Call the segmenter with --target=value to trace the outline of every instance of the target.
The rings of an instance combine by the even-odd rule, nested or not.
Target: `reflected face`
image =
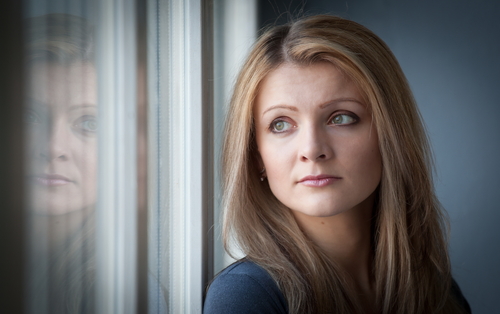
[[[71,65],[59,65],[47,63],[40,63],[32,66],[30,74],[30,87],[28,93],[28,101],[25,113],[25,121],[29,139],[27,150],[29,167],[26,178],[31,192],[30,199],[30,208],[39,214],[62,214],[71,212],[91,206],[96,203],[97,158],[96,154],[97,146],[97,110],[96,77],[95,68],[89,64],[76,63]]]
[[[363,205],[366,200],[370,200],[381,179],[382,164],[378,144],[377,132],[372,122],[371,113],[356,85],[334,66],[329,63],[317,63],[309,66],[301,66],[285,64],[271,72],[261,83],[253,113],[255,118],[256,139],[261,162],[265,166],[267,178],[273,194],[296,215],[305,215],[317,217],[326,217],[333,216]]]

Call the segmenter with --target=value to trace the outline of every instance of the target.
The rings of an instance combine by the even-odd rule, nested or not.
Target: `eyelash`
[[[98,127],[98,123],[96,117],[90,115],[86,115],[77,119],[73,124],[73,128],[75,129],[79,132],[86,134],[92,134],[97,132]],[[83,125],[86,122],[94,122],[95,124],[95,130],[86,129]]]
[[[353,122],[344,124],[335,124],[338,126],[346,126],[356,124],[358,121],[359,123],[359,117],[355,114],[351,112],[337,112],[331,116],[330,117],[328,121],[330,122],[334,119],[339,116],[347,116],[353,119]]]
[[[277,123],[278,124],[280,122],[288,123],[289,124],[293,124],[285,120],[284,117],[281,117],[277,118],[271,122],[268,128],[270,132],[277,134],[279,134],[287,132],[286,130],[284,131],[277,131],[275,128]]]
[[[330,116],[328,120],[327,120],[329,124],[332,124],[338,126],[346,126],[355,124],[359,121],[359,117],[353,113],[349,112],[336,112],[336,113]],[[276,128],[276,124],[280,122],[284,122],[290,124],[292,124],[290,122],[286,121],[285,117],[279,117],[272,121],[268,127],[269,131],[276,134],[279,134],[287,132],[289,130],[281,131],[277,131]],[[332,123],[333,119],[340,116],[347,116],[354,120],[352,121],[354,122],[343,124],[336,124]],[[293,124],[292,127],[293,129]]]
[[[24,120],[26,123],[35,124],[40,124],[40,118],[38,114],[35,111],[28,109],[25,112],[24,116]],[[35,120],[30,120],[33,119]]]

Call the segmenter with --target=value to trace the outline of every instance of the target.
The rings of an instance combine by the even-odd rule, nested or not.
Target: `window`
[[[256,26],[256,1],[153,0],[139,1],[26,0],[15,8],[17,13],[7,20],[12,51],[9,57],[12,61],[2,78],[10,78],[11,93],[3,95],[1,100],[11,104],[4,109],[5,143],[13,143],[2,166],[5,176],[18,177],[1,195],[6,205],[3,234],[13,242],[1,241],[13,254],[2,266],[11,297],[5,308],[24,313],[200,313],[206,284],[230,261],[224,254],[220,243],[218,171],[217,167],[225,105],[235,74],[255,36]]]

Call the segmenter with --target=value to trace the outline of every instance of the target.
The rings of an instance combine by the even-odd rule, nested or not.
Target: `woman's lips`
[[[307,176],[301,179],[298,183],[310,187],[323,187],[332,184],[337,181],[341,179],[341,177],[339,177],[328,175],[320,175],[316,176]]]
[[[54,186],[60,186],[68,184],[72,182],[72,181],[65,177],[60,175],[53,174],[51,175],[43,174],[41,175],[36,175],[31,177],[32,181],[34,181],[35,184],[45,186],[51,187]]]

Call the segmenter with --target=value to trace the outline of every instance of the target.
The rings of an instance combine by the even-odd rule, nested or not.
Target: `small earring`
[[[264,175],[265,171],[265,167],[263,167],[259,174],[261,175],[260,179],[262,183],[264,181],[265,177]]]

